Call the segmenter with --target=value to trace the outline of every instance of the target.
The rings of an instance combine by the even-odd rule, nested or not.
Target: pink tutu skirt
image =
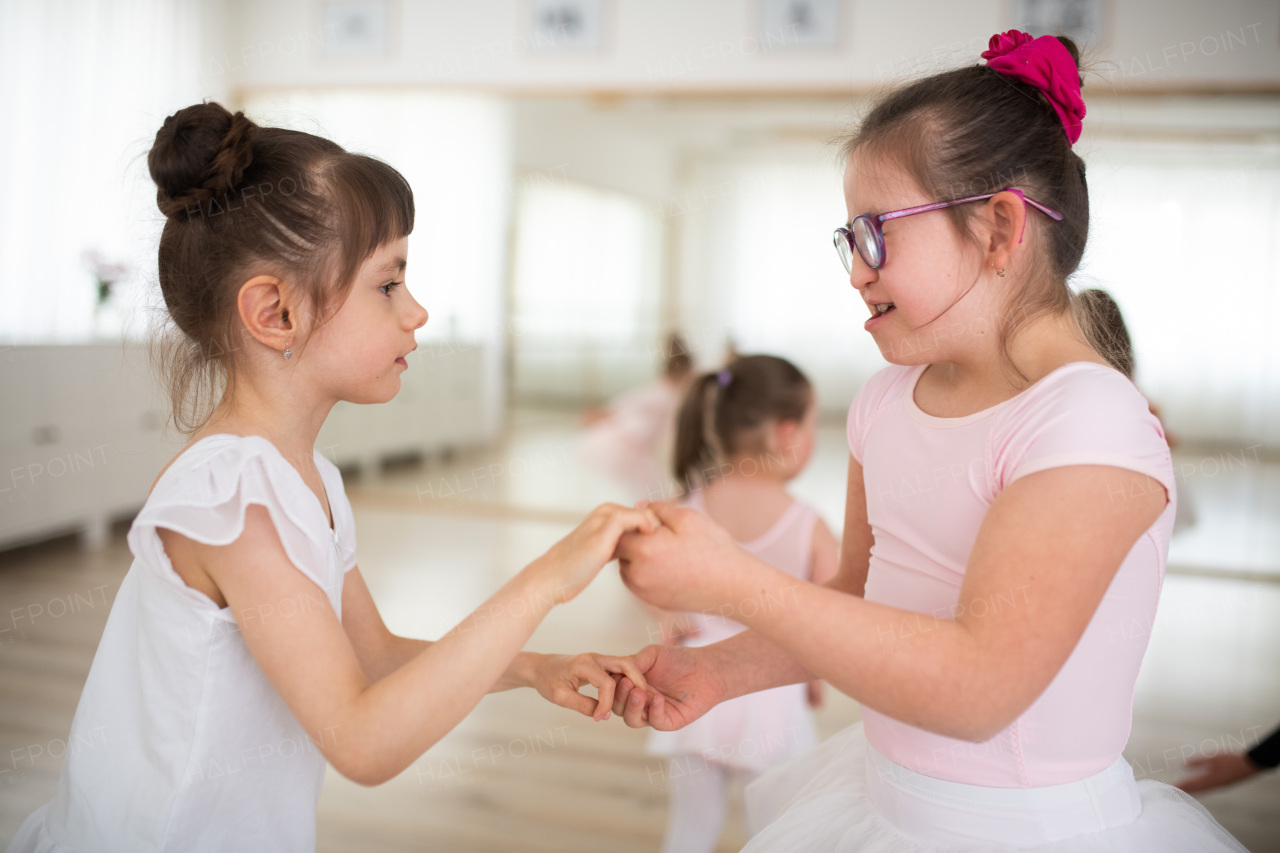
[[[746,788],[747,809],[752,825],[765,827],[750,840],[742,853],[855,853],[930,853],[1031,850],[1049,853],[1186,853],[1247,852],[1196,800],[1174,787],[1151,780],[1136,781],[1124,758],[1094,776],[1068,784],[1026,789],[973,786],[920,775],[889,760],[868,745],[860,722],[769,772]]]

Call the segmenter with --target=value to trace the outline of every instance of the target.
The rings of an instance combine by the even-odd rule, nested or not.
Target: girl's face
[[[855,252],[850,281],[867,305],[871,317],[865,325],[888,362],[904,365],[950,360],[959,351],[994,340],[990,294],[983,285],[982,253],[957,233],[945,211],[932,211],[882,223],[886,259],[879,270],[870,269]],[[863,213],[878,214],[941,200],[926,197],[905,172],[886,158],[872,159],[860,150],[851,157],[844,174],[843,187],[849,221]],[[879,314],[877,306],[893,306]]]
[[[382,245],[364,261],[344,302],[329,321],[319,326],[306,346],[312,379],[337,399],[358,403],[378,403],[391,400],[400,389],[400,376],[408,367],[405,357],[417,347],[414,332],[426,323],[429,314],[410,294],[405,284],[408,237]]]

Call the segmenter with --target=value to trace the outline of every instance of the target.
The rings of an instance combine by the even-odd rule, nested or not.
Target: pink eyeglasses
[[[885,262],[885,249],[882,222],[971,202],[989,199],[998,193],[993,192],[941,202],[937,202],[881,214],[862,214],[854,218],[848,226],[837,228],[833,235],[833,241],[847,273],[852,273],[853,251],[857,252],[869,269],[880,269]],[[1063,220],[1063,214],[1028,197],[1016,188],[1006,188],[1008,192],[1016,193],[1022,200],[1055,221]]]

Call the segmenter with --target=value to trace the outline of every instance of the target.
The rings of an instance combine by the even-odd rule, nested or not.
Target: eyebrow
[[[381,273],[399,272],[405,270],[407,263],[405,258],[398,258],[377,270]]]

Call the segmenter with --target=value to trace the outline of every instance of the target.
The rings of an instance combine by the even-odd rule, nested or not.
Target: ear
[[[293,294],[281,279],[267,275],[260,275],[247,280],[240,288],[237,299],[238,313],[248,334],[262,344],[278,351],[283,351],[292,344],[299,330],[298,307],[293,304]]]
[[[1024,235],[1027,215],[1027,205],[1018,193],[1006,190],[995,194],[986,204],[987,212],[986,223],[988,231],[985,262],[990,268],[1003,269],[1010,266]]]
[[[772,453],[779,453],[794,444],[801,424],[794,420],[783,420],[775,422],[770,432],[771,445],[768,450]]]

